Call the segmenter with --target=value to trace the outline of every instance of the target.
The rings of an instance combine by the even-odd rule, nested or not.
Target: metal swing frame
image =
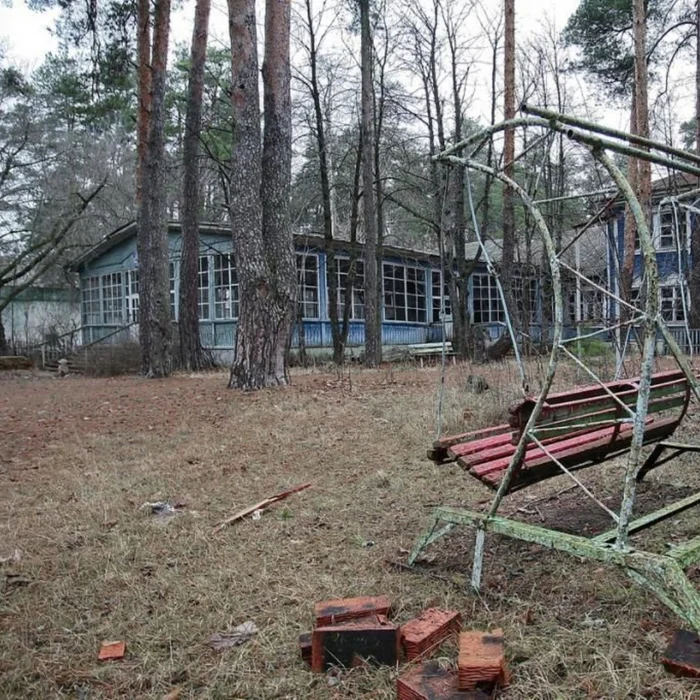
[[[656,444],[646,461],[642,452],[657,336],[661,335],[686,378],[690,391],[700,400],[700,387],[690,366],[660,314],[658,292],[659,278],[655,247],[643,210],[631,186],[606,151],[612,150],[700,177],[700,157],[656,142],[548,110],[523,105],[522,110],[529,115],[497,124],[468,138],[435,157],[439,160],[465,167],[470,207],[477,237],[488,264],[492,268],[476,219],[468,173],[470,169],[488,174],[516,192],[532,216],[543,240],[549,263],[554,300],[553,343],[544,384],[505,473],[487,512],[444,506],[436,509],[427,528],[419,538],[409,556],[408,564],[413,565],[426,547],[459,526],[469,526],[477,529],[470,586],[476,590],[480,588],[486,533],[495,533],[619,567],[632,579],[652,592],[693,630],[700,632],[700,595],[686,575],[685,569],[700,560],[700,535],[674,547],[662,555],[630,546],[630,536],[700,504],[700,492],[637,519],[632,519],[637,483],[650,469],[686,452],[700,452],[700,446],[666,440]],[[606,295],[632,311],[630,320],[599,330],[600,334],[635,323],[643,325],[641,369],[636,407],[632,412],[633,434],[625,469],[622,501],[618,514],[612,513],[536,438],[535,425],[552,386],[560,356],[568,353],[565,345],[592,334],[563,339],[563,299],[560,267],[566,267],[588,283],[593,281],[563,263],[537,203],[513,180],[473,159],[480,148],[499,131],[520,126],[538,126],[582,144],[609,173],[635,219],[641,247],[644,280],[647,293],[643,309],[636,308],[608,290],[600,288]],[[520,471],[527,446],[534,441],[581,489],[610,515],[616,527],[593,538],[570,534],[497,515],[514,476]],[[457,155],[473,144],[478,144],[469,156]],[[593,371],[576,360],[598,383],[603,384]],[[517,347],[515,333],[508,323],[513,345]]]

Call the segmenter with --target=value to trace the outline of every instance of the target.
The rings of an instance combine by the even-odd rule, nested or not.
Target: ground
[[[491,494],[454,465],[434,466],[424,455],[436,432],[438,370],[397,367],[368,372],[352,368],[343,374],[299,370],[291,388],[245,394],[226,390],[226,375],[177,376],[166,381],[0,376],[0,558],[12,557],[0,566],[0,698],[161,698],[178,687],[182,698],[298,699],[395,698],[395,669],[354,670],[334,679],[310,673],[298,657],[297,636],[311,627],[313,602],[327,598],[385,593],[394,600],[396,620],[405,621],[429,605],[460,609],[467,628],[504,627],[514,682],[503,698],[692,698],[696,685],[668,675],[657,661],[679,619],[616,570],[490,535],[485,562],[485,586],[479,597],[465,590],[474,535],[464,529],[431,546],[415,573],[397,569],[436,504],[479,504]],[[469,366],[448,367],[443,415],[445,430],[493,424],[517,395],[518,375],[511,364],[480,370],[492,387],[480,396],[464,393]],[[611,526],[595,506],[560,477],[508,498],[503,511],[572,531],[598,532]],[[640,512],[700,487],[692,455],[655,471],[641,490]],[[309,481],[314,486],[269,509],[258,520],[247,519],[213,535],[212,526],[227,516],[282,489]],[[623,462],[613,462],[583,471],[584,482],[612,505],[618,500]],[[700,520],[693,511],[635,540],[659,549],[698,530]],[[240,647],[215,652],[205,644],[211,635],[250,620],[260,629],[255,639]],[[103,640],[126,640],[128,653],[122,662],[99,662],[96,655]],[[177,499],[187,504],[172,519],[157,518],[143,503]],[[689,439],[700,430],[692,417],[681,435]],[[582,381],[570,367],[561,382]],[[442,652],[446,662],[456,654],[448,644]]]

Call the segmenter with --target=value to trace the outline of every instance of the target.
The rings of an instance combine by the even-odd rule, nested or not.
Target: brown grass
[[[401,367],[373,372],[353,368],[342,375],[299,370],[292,388],[249,395],[226,391],[223,373],[150,382],[139,379],[7,379],[0,387],[0,558],[20,549],[21,561],[0,565],[0,698],[159,698],[178,686],[184,698],[393,699],[396,669],[350,670],[333,686],[325,676],[311,674],[298,657],[296,638],[311,627],[313,602],[326,598],[387,593],[395,602],[395,618],[402,622],[433,604],[461,610],[467,627],[503,626],[514,680],[505,698],[691,698],[695,685],[666,675],[657,661],[667,635],[679,622],[652,597],[614,571],[538,548],[491,536],[488,541],[483,595],[477,598],[464,590],[474,536],[465,529],[435,544],[416,574],[387,567],[386,560],[403,559],[428,518],[431,504],[476,503],[490,494],[453,465],[435,467],[423,457],[434,436],[438,370]],[[445,432],[464,428],[465,409],[474,428],[503,419],[506,404],[517,394],[517,374],[511,364],[475,371],[486,376],[492,388],[477,398],[462,391],[470,366],[449,367],[445,401]],[[578,530],[598,531],[609,526],[580,494],[568,493],[521,517]],[[639,502],[645,509],[700,485],[690,457],[652,474]],[[315,487],[271,508],[259,521],[246,520],[212,536],[212,525],[241,508],[306,480]],[[261,630],[252,642],[221,653],[205,645],[214,632],[226,632],[249,619]],[[618,497],[621,463],[587,469],[584,480],[612,502]],[[690,514],[651,532],[647,541],[658,546],[697,530],[698,517]],[[569,485],[562,477],[508,498],[508,511]],[[149,514],[142,503],[165,499],[186,500],[184,511],[165,522]],[[96,658],[101,640],[127,640],[127,657],[121,662],[100,663]],[[574,371],[562,372],[562,383],[577,381]],[[30,583],[18,584],[8,574],[22,575]],[[455,647],[446,646],[442,655],[454,659]],[[700,432],[692,420],[687,431]]]

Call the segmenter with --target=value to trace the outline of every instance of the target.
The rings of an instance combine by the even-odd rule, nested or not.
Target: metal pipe
[[[561,123],[581,128],[585,130],[619,139],[642,146],[661,151],[674,156],[691,162],[700,165],[700,156],[690,152],[670,146],[654,140],[577,118],[570,115],[559,113],[553,110],[523,104],[520,108],[522,112]]]
[[[537,205],[547,203],[572,200],[596,196],[609,193],[614,193],[618,191],[617,188],[608,188],[586,193],[570,195],[546,199],[535,200],[533,204]]]

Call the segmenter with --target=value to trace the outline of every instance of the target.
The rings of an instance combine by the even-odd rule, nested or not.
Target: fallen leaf
[[[182,688],[176,687],[163,697],[162,700],[179,700],[182,693]]]
[[[126,643],[123,641],[103,641],[99,653],[98,658],[101,660],[114,660],[123,658],[125,654]]]
[[[249,641],[259,631],[253,621],[248,621],[236,627],[232,632],[223,634],[217,633],[211,636],[207,642],[208,646],[217,651],[227,648],[239,646]]]

